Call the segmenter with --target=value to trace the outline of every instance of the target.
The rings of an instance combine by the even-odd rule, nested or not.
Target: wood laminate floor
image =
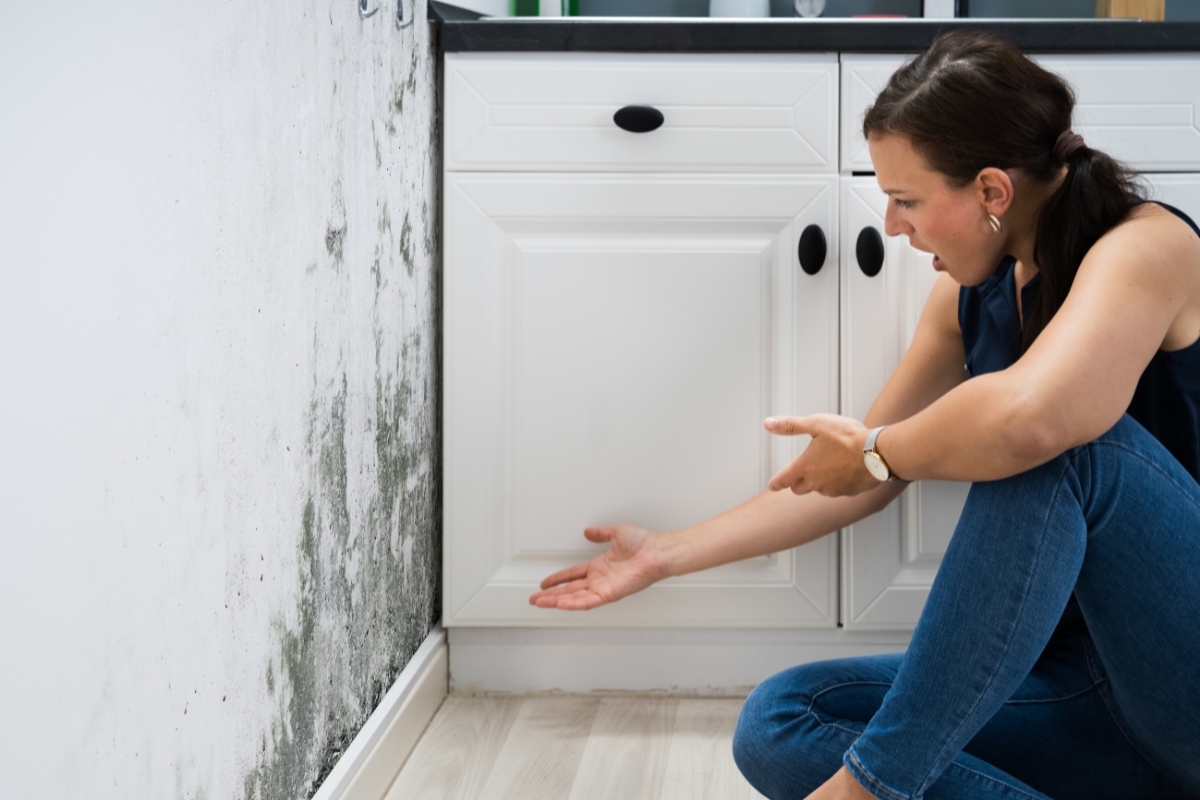
[[[730,752],[734,728],[742,699],[688,699],[653,697],[561,697],[513,697],[447,698],[418,743],[387,794],[385,800],[718,800],[752,800],[760,797],[738,772]]]

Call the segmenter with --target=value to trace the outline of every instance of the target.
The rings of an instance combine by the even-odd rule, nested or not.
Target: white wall
[[[165,2],[68,0],[58,3],[5,3],[0,9],[0,630],[0,796],[15,798],[288,798],[305,794],[353,735],[436,618],[439,565],[436,365],[437,215],[436,55],[420,1],[413,26],[397,29],[394,0],[363,21],[354,0]]]

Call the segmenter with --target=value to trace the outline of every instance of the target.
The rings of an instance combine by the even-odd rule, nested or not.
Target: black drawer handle
[[[869,226],[862,229],[858,236],[856,244],[856,259],[861,270],[868,277],[873,277],[879,274],[883,265],[885,254],[884,242],[881,235],[876,228]]]
[[[810,224],[803,231],[799,239],[798,248],[798,258],[803,271],[809,275],[816,275],[821,269],[825,262],[827,254],[827,243],[826,238],[822,230],[818,225]]]
[[[664,117],[661,111],[651,106],[628,105],[618,110],[613,117],[615,124],[624,130],[636,133],[642,133],[654,131],[664,123]]]

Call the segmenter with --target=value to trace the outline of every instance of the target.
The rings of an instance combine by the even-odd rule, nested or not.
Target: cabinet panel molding
[[[844,172],[872,172],[874,168],[870,159],[866,141],[861,133],[863,115],[895,70],[909,59],[912,55],[842,54],[841,62],[840,146],[840,169]]]
[[[772,171],[836,173],[838,66],[835,55],[698,54],[685,56],[593,54],[500,54],[447,54],[445,80],[446,169],[450,171],[511,170],[534,171]],[[665,115],[661,128],[645,133],[630,133],[614,124],[613,114],[628,105],[649,105]]]
[[[1200,171],[1200,131],[1195,123],[1200,106],[1200,58],[1190,55],[1127,54],[1119,56],[1081,56],[1047,55],[1036,58],[1041,65],[1065,78],[1075,90],[1077,99],[1073,127],[1089,144],[1141,171]]]
[[[872,177],[841,179],[842,290],[841,297],[842,414],[862,420],[911,342],[923,305],[936,280],[931,255],[911,248],[904,236],[886,238],[884,266],[877,276],[867,277],[855,262],[855,239],[866,226],[883,232],[887,199]],[[888,508],[845,529],[842,534],[842,621],[847,630],[910,630],[914,627],[964,503],[969,484],[940,481],[918,481],[909,486]]]
[[[802,440],[768,436],[760,425],[765,415],[831,412],[838,407],[836,177],[449,174],[446,189],[447,242],[445,284],[445,611],[447,624],[705,625],[830,626],[836,624],[836,540],[830,536],[796,551],[750,560],[662,583],[618,604],[581,615],[531,608],[526,601],[542,577],[606,549],[583,540],[583,527],[629,521],[660,531],[683,527],[725,510],[762,491],[769,476],[801,451]],[[800,233],[810,223],[830,232],[826,265],[815,276],[803,273],[795,250]]]

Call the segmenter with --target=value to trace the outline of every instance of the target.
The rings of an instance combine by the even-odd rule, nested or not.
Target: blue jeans
[[[734,757],[748,781],[771,800],[805,797],[844,765],[879,800],[962,798],[1200,797],[1200,486],[1143,427],[1126,415],[1106,434],[1039,467],[1004,480],[974,484],[906,654],[826,661],[794,667],[763,682],[746,700],[734,738]]]

